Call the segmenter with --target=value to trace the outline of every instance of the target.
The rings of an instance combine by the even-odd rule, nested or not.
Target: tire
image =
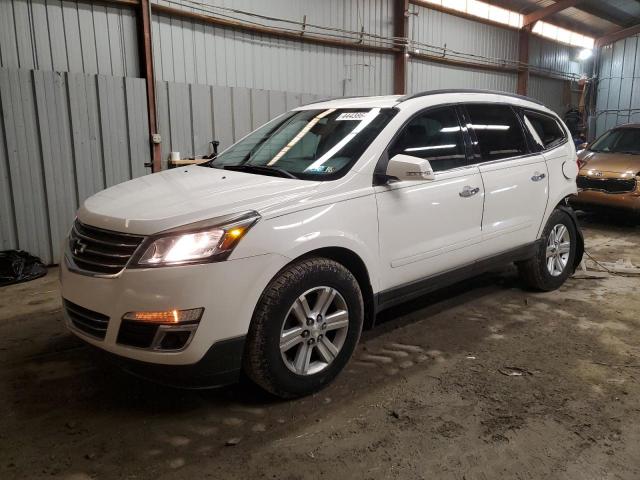
[[[556,209],[552,213],[545,226],[537,252],[535,256],[518,264],[519,275],[527,286],[538,291],[551,291],[560,287],[573,271],[578,239],[575,225],[570,215],[560,209]],[[559,264],[554,260],[549,264],[551,257],[559,260]],[[554,241],[558,236],[562,235],[559,242]],[[566,238],[570,242],[567,251],[566,242]]]
[[[309,258],[298,261],[287,267],[267,286],[256,307],[248,333],[243,363],[244,373],[255,383],[267,391],[281,398],[292,398],[307,395],[319,390],[331,382],[344,367],[352,355],[361,334],[364,316],[364,303],[359,285],[353,274],[341,264],[326,258]]]

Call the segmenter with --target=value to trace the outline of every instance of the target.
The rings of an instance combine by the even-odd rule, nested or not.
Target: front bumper
[[[166,366],[192,366],[203,360],[213,346],[227,340],[246,336],[255,306],[267,284],[288,261],[286,257],[274,254],[269,254],[214,263],[149,269],[126,269],[112,279],[89,276],[71,271],[63,260],[60,269],[61,292],[64,299],[76,305],[108,317],[106,332],[103,339],[98,339],[76,328],[65,310],[67,324],[71,331],[88,343],[115,356],[147,364],[156,364]],[[123,314],[133,311],[153,311],[190,309],[204,307],[204,312],[190,343],[181,351],[162,351],[132,347],[117,342]]]
[[[640,213],[640,189],[636,188],[634,191],[626,193],[609,193],[604,191],[594,190],[581,190],[577,196],[572,197],[571,204],[577,207],[581,206],[586,207],[592,206],[627,210],[633,212]]]
[[[195,389],[206,388],[212,388],[227,385],[238,381],[241,373],[245,336],[220,341],[211,346],[202,358],[197,363],[186,365],[162,365],[155,363],[142,362],[108,352],[104,350],[96,349],[97,353],[109,362],[114,364],[133,375],[165,385],[174,387]]]

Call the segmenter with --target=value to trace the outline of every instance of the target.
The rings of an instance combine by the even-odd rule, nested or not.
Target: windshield
[[[608,131],[592,145],[588,150],[595,152],[624,153],[640,154],[640,129],[632,128],[622,128]]]
[[[252,173],[267,174],[277,172],[288,177],[313,180],[328,180],[338,178],[345,174],[396,113],[393,109],[370,108],[372,109],[319,109],[288,112],[266,124],[220,154],[208,166],[245,171]]]

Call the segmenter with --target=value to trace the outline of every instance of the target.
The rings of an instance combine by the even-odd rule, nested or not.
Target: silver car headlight
[[[239,215],[226,216],[203,222],[199,222],[159,233],[148,238],[140,248],[132,263],[132,267],[152,267],[204,263],[225,260],[247,232],[261,218],[257,212],[252,211]]]

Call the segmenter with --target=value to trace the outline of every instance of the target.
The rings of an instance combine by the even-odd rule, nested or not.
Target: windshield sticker
[[[336,119],[336,121],[352,120],[357,121],[363,120],[369,112],[349,112],[347,113],[343,113],[339,115]]]

